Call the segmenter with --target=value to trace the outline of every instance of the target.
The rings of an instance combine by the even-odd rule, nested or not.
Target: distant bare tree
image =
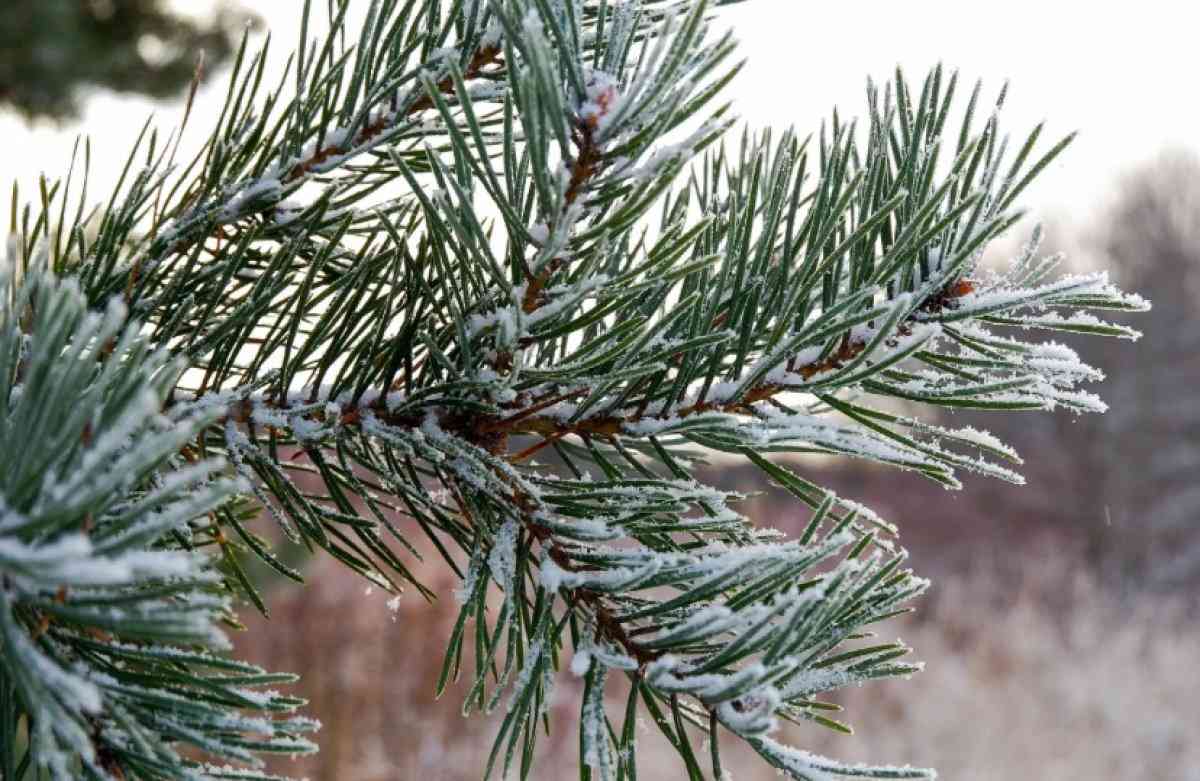
[[[1120,536],[1140,557],[1141,570],[1156,581],[1200,576],[1200,404],[1200,160],[1194,154],[1169,153],[1126,179],[1124,193],[1103,223],[1108,229],[1100,236],[1101,262],[1154,299],[1155,309],[1139,320],[1139,326],[1152,337],[1138,344],[1137,349],[1118,351],[1105,344],[1104,365],[1114,381],[1109,387],[1114,409],[1107,422],[1117,446],[1108,448],[1108,487],[1121,513],[1112,522],[1133,533]]]
[[[1090,266],[1109,268],[1121,284],[1140,291],[1153,301],[1153,310],[1127,322],[1148,335],[1137,343],[1087,340],[1088,357],[1109,375],[1102,394],[1111,407],[1107,415],[1082,417],[1046,415],[1042,425],[1030,426],[992,415],[984,423],[1038,461],[1027,469],[1036,490],[1020,492],[1027,513],[1076,527],[1085,536],[1090,553],[1107,574],[1129,585],[1171,586],[1200,577],[1200,387],[1200,158],[1175,150],[1130,173],[1120,182],[1120,194],[1083,238]]]

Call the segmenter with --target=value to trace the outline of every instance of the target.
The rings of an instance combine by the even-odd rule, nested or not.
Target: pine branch
[[[708,733],[714,775],[722,775],[719,736],[731,733],[793,779],[931,777],[923,769],[849,766],[781,745],[768,735],[781,718],[839,728],[819,696],[844,686],[918,671],[902,642],[863,644],[871,625],[904,611],[928,584],[907,570],[891,524],[771,459],[774,453],[829,454],[888,463],[956,488],[960,469],[1020,483],[1017,453],[985,432],[922,420],[929,408],[1103,410],[1103,403],[1079,387],[1101,376],[1065,346],[1026,340],[1030,328],[1135,338],[1136,331],[1099,320],[1089,310],[1143,311],[1149,304],[1112,287],[1102,273],[1052,279],[1055,259],[1037,259],[1037,238],[1003,274],[981,268],[983,250],[1019,220],[1018,197],[1070,139],[1036,156],[1039,128],[1010,156],[995,112],[977,124],[978,85],[951,131],[958,76],[935,69],[916,92],[899,72],[884,88],[871,84],[862,128],[834,117],[813,140],[748,132],[728,143],[728,107],[715,101],[739,69],[731,36],[708,36],[709,3],[501,0],[457,2],[376,0],[356,38],[346,27],[347,2],[332,4],[328,36],[308,39],[309,3],[290,78],[263,92],[266,52],[239,53],[224,111],[194,162],[172,170],[176,146],[145,130],[107,207],[86,218],[84,186],[43,184],[40,211],[13,209],[14,265],[72,276],[92,310],[120,300],[127,330],[186,366],[160,383],[157,409],[187,432],[145,474],[151,482],[199,464],[228,464],[242,490],[138,540],[153,551],[194,539],[223,563],[221,593],[238,593],[265,611],[265,600],[238,562],[243,548],[286,577],[301,580],[249,527],[256,506],[292,541],[323,549],[382,587],[433,595],[406,563],[422,534],[462,580],[461,607],[436,690],[468,674],[467,710],[507,707],[485,772],[528,771],[555,674],[571,644],[570,669],[583,678],[580,769],[589,778],[633,777],[638,714],[649,713],[693,779],[704,775],[689,732]],[[740,496],[695,482],[695,464],[713,450],[747,458],[811,510],[799,537],[786,541],[737,512]],[[618,729],[603,709],[611,669],[626,673],[629,705]],[[58,639],[51,599],[21,624],[36,643]],[[103,371],[123,365],[121,344],[108,341],[90,360]],[[160,777],[125,753],[102,772]],[[160,735],[193,736],[191,725],[155,725]],[[464,671],[464,645],[474,648],[474,672]],[[174,691],[156,670],[146,685]]]
[[[0,767],[6,777],[20,777],[27,766],[52,778],[191,778],[204,770],[197,756],[261,767],[258,753],[312,751],[315,747],[301,736],[316,723],[286,715],[304,702],[259,687],[296,680],[224,657],[228,643],[217,624],[230,619],[230,600],[219,573],[201,551],[208,519],[245,487],[221,476],[220,462],[180,459],[180,447],[213,421],[208,416],[156,414],[182,367],[141,340],[117,301],[102,314],[89,312],[77,286],[36,269],[18,285],[10,269],[0,272],[0,385],[0,448],[20,456],[7,462],[0,483],[0,637],[0,690],[4,691],[5,733],[0,740]],[[20,750],[22,731],[28,735],[28,748]]]

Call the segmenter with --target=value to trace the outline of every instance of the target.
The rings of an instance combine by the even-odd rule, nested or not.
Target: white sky
[[[1200,40],[1200,5],[1192,0],[1143,0],[1139,3],[1011,0],[998,4],[967,0],[860,0],[850,3],[791,0],[750,0],[720,12],[736,29],[749,64],[728,92],[741,116],[754,125],[794,125],[803,133],[814,131],[835,104],[844,116],[861,115],[866,76],[885,80],[900,63],[914,82],[939,61],[960,71],[960,93],[964,100],[974,79],[983,78],[986,96],[993,97],[1006,78],[1012,82],[1003,125],[1016,136],[1047,118],[1046,144],[1075,128],[1082,131],[1076,142],[1027,197],[1026,203],[1046,218],[1079,219],[1104,203],[1119,174],[1171,145],[1200,150]],[[0,181],[20,180],[25,193],[34,193],[38,173],[64,174],[75,134],[86,131],[94,139],[93,193],[115,178],[135,132],[152,112],[165,133],[180,115],[179,104],[156,103],[133,97],[100,95],[90,102],[80,125],[60,129],[43,123],[31,128],[12,116],[0,115]],[[242,0],[260,14],[274,31],[276,56],[298,36],[298,0]],[[214,78],[201,95],[193,125],[200,131],[208,109],[219,110],[222,83]],[[210,0],[176,1],[193,11],[212,6]]]

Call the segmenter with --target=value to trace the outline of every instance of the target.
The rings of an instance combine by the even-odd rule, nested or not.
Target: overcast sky
[[[734,26],[749,64],[729,91],[742,117],[754,125],[795,126],[804,133],[815,130],[834,105],[845,116],[862,114],[865,78],[887,79],[899,63],[915,81],[937,62],[959,69],[964,87],[983,78],[986,96],[992,97],[1006,79],[1012,83],[1003,122],[1014,136],[1047,119],[1046,144],[1077,128],[1081,136],[1031,193],[1026,203],[1047,217],[1065,221],[1086,217],[1111,194],[1117,175],[1172,145],[1200,151],[1200,45],[1197,41],[1200,3],[1147,0],[1138,3],[1010,0],[1001,4],[952,0],[867,1],[839,3],[796,0],[752,0],[720,12],[723,19]],[[98,153],[93,173],[96,185],[115,176],[132,136],[151,112],[166,131],[180,114],[179,105],[101,94],[90,102],[80,125],[58,129],[43,123],[31,128],[12,116],[0,115],[0,178],[34,186],[38,172],[63,173],[75,134],[87,131]],[[298,36],[298,0],[243,0],[242,4],[260,13],[274,31],[276,54]],[[214,79],[201,97],[197,125],[203,124],[205,105],[219,111],[221,84]],[[191,0],[188,9],[205,8],[208,0]]]

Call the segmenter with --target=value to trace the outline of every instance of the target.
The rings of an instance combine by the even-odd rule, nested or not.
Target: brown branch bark
[[[371,141],[385,131],[396,118],[384,114],[362,128],[348,147],[337,145],[330,145],[317,150],[306,159],[298,163],[290,169],[285,182],[297,179],[332,157],[349,153],[355,148]],[[476,51],[463,74],[464,80],[477,78],[487,66],[499,62],[501,50],[494,46],[488,46]],[[430,96],[426,95],[416,99],[401,116],[406,117],[434,107],[434,101]],[[437,86],[443,94],[453,94],[454,88],[453,79],[448,76],[440,81]]]

